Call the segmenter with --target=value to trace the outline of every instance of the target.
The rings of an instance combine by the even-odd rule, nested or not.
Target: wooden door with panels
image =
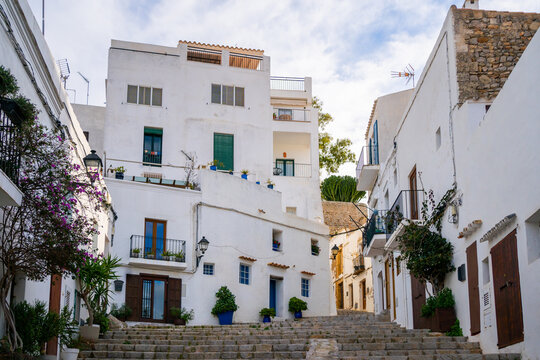
[[[480,315],[480,304],[479,287],[478,270],[477,247],[476,241],[466,249],[467,265],[467,276],[469,300],[470,322],[470,327],[471,335],[475,335],[481,332]]]

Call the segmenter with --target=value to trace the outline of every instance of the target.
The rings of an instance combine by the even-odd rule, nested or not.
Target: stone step
[[[101,352],[83,352],[79,354],[79,359],[167,359],[227,359],[250,358],[263,358],[270,359],[274,358],[297,359],[304,359],[307,351],[279,351],[244,351],[240,352],[236,351],[198,352],[107,352],[109,353]]]
[[[522,357],[518,354],[489,354],[485,355],[479,354],[438,354],[416,355],[397,355],[393,356],[389,355],[378,356],[366,355],[359,355],[349,356],[340,354],[339,359],[344,360],[518,360]]]

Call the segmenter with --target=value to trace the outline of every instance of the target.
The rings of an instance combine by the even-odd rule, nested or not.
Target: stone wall
[[[497,96],[519,59],[540,25],[540,13],[504,12],[453,8],[456,50],[457,77],[459,89],[459,104],[471,99],[476,100],[481,99],[490,100]]]

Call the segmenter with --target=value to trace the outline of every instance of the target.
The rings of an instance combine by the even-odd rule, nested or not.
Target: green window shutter
[[[223,164],[224,165],[218,166],[219,169],[226,170],[234,170],[234,135],[228,134],[224,134],[214,133],[214,159]]]

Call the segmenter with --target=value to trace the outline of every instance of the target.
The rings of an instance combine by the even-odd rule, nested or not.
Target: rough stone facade
[[[460,104],[470,99],[475,100],[481,99],[490,100],[497,96],[511,72],[540,25],[540,13],[505,12],[465,9],[457,9],[454,5],[453,9],[456,49],[457,77],[459,90],[459,100]]]

